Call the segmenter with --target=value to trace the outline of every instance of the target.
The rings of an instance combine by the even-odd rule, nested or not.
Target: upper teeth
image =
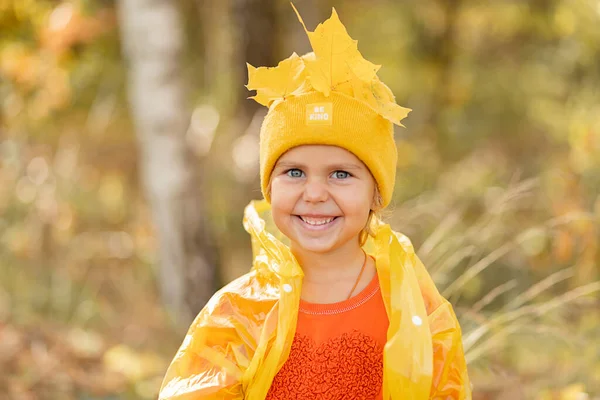
[[[315,218],[305,217],[301,217],[302,220],[306,223],[312,225],[323,225],[329,223],[333,221],[334,217],[324,218]]]

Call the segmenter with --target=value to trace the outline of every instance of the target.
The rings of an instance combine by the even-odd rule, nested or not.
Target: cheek
[[[271,206],[273,210],[285,210],[290,211],[293,207],[295,203],[294,196],[295,198],[294,192],[291,187],[278,179],[274,179],[271,186],[271,191],[270,195],[271,199]]]
[[[360,230],[363,229],[367,221],[369,214],[369,204],[362,202],[360,206],[356,205],[357,207],[353,210],[352,217],[353,226]]]
[[[345,214],[347,226],[350,230],[356,233],[360,232],[365,226],[367,222],[372,204],[372,195],[369,191],[368,184],[363,187],[356,187],[344,195],[339,197],[338,204]]]
[[[287,226],[290,222],[290,216],[293,212],[296,202],[296,196],[291,188],[284,183],[280,182],[276,179],[274,179],[271,186],[271,192],[270,196],[271,200],[271,212],[273,221],[280,231],[284,233],[288,231]]]
[[[368,187],[356,187],[352,188],[348,188],[351,190],[346,190],[338,196],[338,203],[345,211],[345,213],[356,218],[367,218],[371,206],[372,196],[369,192]]]

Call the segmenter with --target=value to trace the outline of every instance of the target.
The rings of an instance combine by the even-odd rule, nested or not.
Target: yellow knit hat
[[[391,201],[395,180],[397,153],[393,135],[393,123],[402,126],[400,122],[412,110],[396,105],[392,91],[375,75],[380,67],[364,59],[357,48],[357,41],[351,39],[333,8],[331,17],[311,32],[304,27],[314,51],[301,57],[295,53],[272,68],[248,66],[249,81],[247,88],[258,92],[252,99],[270,108],[260,130],[260,164],[261,188],[266,200],[270,201],[267,191],[272,171],[278,159],[287,151],[296,146],[313,144],[332,145],[344,148],[356,155],[370,170],[376,181],[385,207]],[[299,14],[300,23],[304,24]]]

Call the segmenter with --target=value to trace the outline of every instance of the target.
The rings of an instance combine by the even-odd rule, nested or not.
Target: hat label
[[[327,102],[325,103],[314,103],[306,105],[306,125],[332,125],[332,102]]]

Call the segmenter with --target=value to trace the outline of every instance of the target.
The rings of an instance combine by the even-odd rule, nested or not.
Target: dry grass
[[[463,172],[473,167],[468,160],[440,178],[440,185],[433,191],[406,202],[394,212],[392,224],[423,243],[418,252],[444,296],[454,304],[463,329],[463,343],[477,393],[483,398],[536,398],[541,391],[581,383],[589,395],[600,395],[600,382],[593,371],[600,371],[600,351],[593,336],[600,328],[600,317],[597,294],[600,290],[600,282],[592,282],[575,287],[574,276],[579,265],[579,253],[574,253],[569,266],[553,258],[552,248],[555,231],[583,223],[598,225],[598,218],[591,213],[578,211],[556,216],[548,215],[545,206],[539,202],[541,190],[536,179],[520,180],[516,176],[503,188],[492,186],[478,188],[487,172]],[[521,356],[535,348],[535,353],[545,355],[544,360],[555,357],[566,364],[550,368],[545,362]],[[576,356],[584,347],[598,352],[596,362],[584,362]],[[594,316],[595,328],[583,333],[581,315]],[[544,264],[544,269],[531,270],[532,260]],[[456,185],[443,185],[444,180],[451,180],[454,175]],[[475,175],[470,181],[459,178],[468,174]],[[508,387],[519,388],[517,392],[509,392]],[[529,360],[516,362],[524,357]]]

